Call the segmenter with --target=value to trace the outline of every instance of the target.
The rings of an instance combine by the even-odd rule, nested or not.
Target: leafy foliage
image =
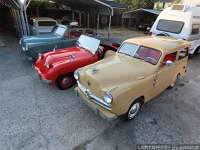
[[[117,0],[115,1],[120,2],[126,4],[132,8],[134,9],[141,8],[147,8],[152,9],[154,7],[154,3],[160,1],[158,0]]]

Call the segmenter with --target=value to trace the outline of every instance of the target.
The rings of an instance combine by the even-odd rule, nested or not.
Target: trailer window
[[[165,20],[161,19],[160,21],[159,19],[159,22],[157,26],[157,30],[163,31],[166,32],[174,33],[179,34],[181,32],[184,25],[184,22],[179,21]]]

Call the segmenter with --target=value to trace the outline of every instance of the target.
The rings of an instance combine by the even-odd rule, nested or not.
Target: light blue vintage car
[[[22,50],[25,54],[29,60],[36,60],[38,57],[39,53],[45,53],[54,49],[57,49],[70,47],[74,45],[76,43],[77,39],[69,39],[68,36],[68,27],[63,25],[57,25],[53,30],[51,33],[42,34],[33,36],[25,36],[21,38],[20,42],[19,42],[22,48]]]

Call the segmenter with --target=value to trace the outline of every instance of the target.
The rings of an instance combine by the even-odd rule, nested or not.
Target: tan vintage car
[[[116,53],[101,61],[77,70],[74,74],[75,79],[77,80],[78,86],[76,90],[78,93],[91,108],[98,114],[104,118],[109,119],[114,119],[120,116],[125,116],[129,120],[133,119],[138,113],[142,105],[158,95],[166,89],[175,85],[177,79],[183,77],[185,74],[187,65],[190,46],[190,43],[182,40],[178,40],[167,37],[157,37],[159,36],[152,37],[144,37],[129,39],[124,42],[123,43]]]

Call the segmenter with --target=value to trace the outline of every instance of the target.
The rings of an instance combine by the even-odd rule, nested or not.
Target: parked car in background
[[[42,34],[33,36],[25,36],[20,40],[20,44],[22,48],[22,50],[28,59],[34,61],[38,58],[38,54],[41,53],[43,53],[42,54],[53,50],[70,47],[74,45],[81,34],[85,34],[91,36],[95,36],[95,33],[91,30],[87,29],[75,28],[68,28],[67,26],[61,25],[56,25],[51,33]],[[101,40],[103,40],[103,38],[101,37],[97,37]]]
[[[82,67],[96,62],[99,60],[104,58],[106,53],[106,57],[107,56],[111,55],[111,53],[117,50],[117,47],[104,44],[106,43],[101,43],[100,40],[85,35],[81,35],[74,46],[69,48],[61,49],[44,54],[40,54],[40,56],[38,59],[35,64],[35,69],[39,75],[42,80],[53,85],[55,85],[62,90],[67,89],[73,85],[74,85],[75,81],[73,75],[74,71],[77,69]],[[108,50],[112,50],[113,51],[108,51]]]
[[[150,37],[143,37],[126,40],[118,50],[118,52],[109,57],[98,62],[82,68],[75,71],[74,76],[77,81],[78,85],[76,89],[79,94],[90,107],[98,114],[107,119],[114,119],[120,116],[125,116],[129,120],[133,119],[138,113],[142,105],[158,95],[166,89],[175,85],[177,79],[185,75],[188,59],[190,43],[183,40],[178,40],[165,37]]]
[[[67,27],[63,25],[57,25],[53,30],[51,33],[42,34],[33,36],[25,36],[20,40],[20,44],[22,48],[22,50],[25,54],[29,60],[35,60],[38,58],[38,54],[40,53],[44,53],[58,48],[69,47],[75,44],[76,43],[76,39],[69,39],[68,36],[68,27]]]
[[[171,36],[178,39],[182,39],[187,40],[192,42],[192,46],[191,49],[190,54],[199,53],[200,51],[200,6],[199,8],[200,2],[196,1],[195,0],[196,3],[190,5],[186,4],[177,4],[165,9],[163,12],[161,12],[159,16],[155,22],[150,32],[154,35],[158,35]],[[190,3],[189,0],[188,3]]]
[[[48,33],[52,32],[53,29],[57,24],[58,26],[58,22],[54,19],[46,17],[40,17],[38,18],[34,18],[30,20],[30,29],[32,34],[35,35],[46,33]]]
[[[79,37],[83,34],[91,36],[95,36],[96,35],[96,31],[95,33],[92,29],[86,28],[72,27],[70,27],[69,30],[68,34],[68,38],[75,38]]]
[[[138,25],[138,30],[141,31],[147,31],[147,29],[151,26],[148,24],[142,24]]]

